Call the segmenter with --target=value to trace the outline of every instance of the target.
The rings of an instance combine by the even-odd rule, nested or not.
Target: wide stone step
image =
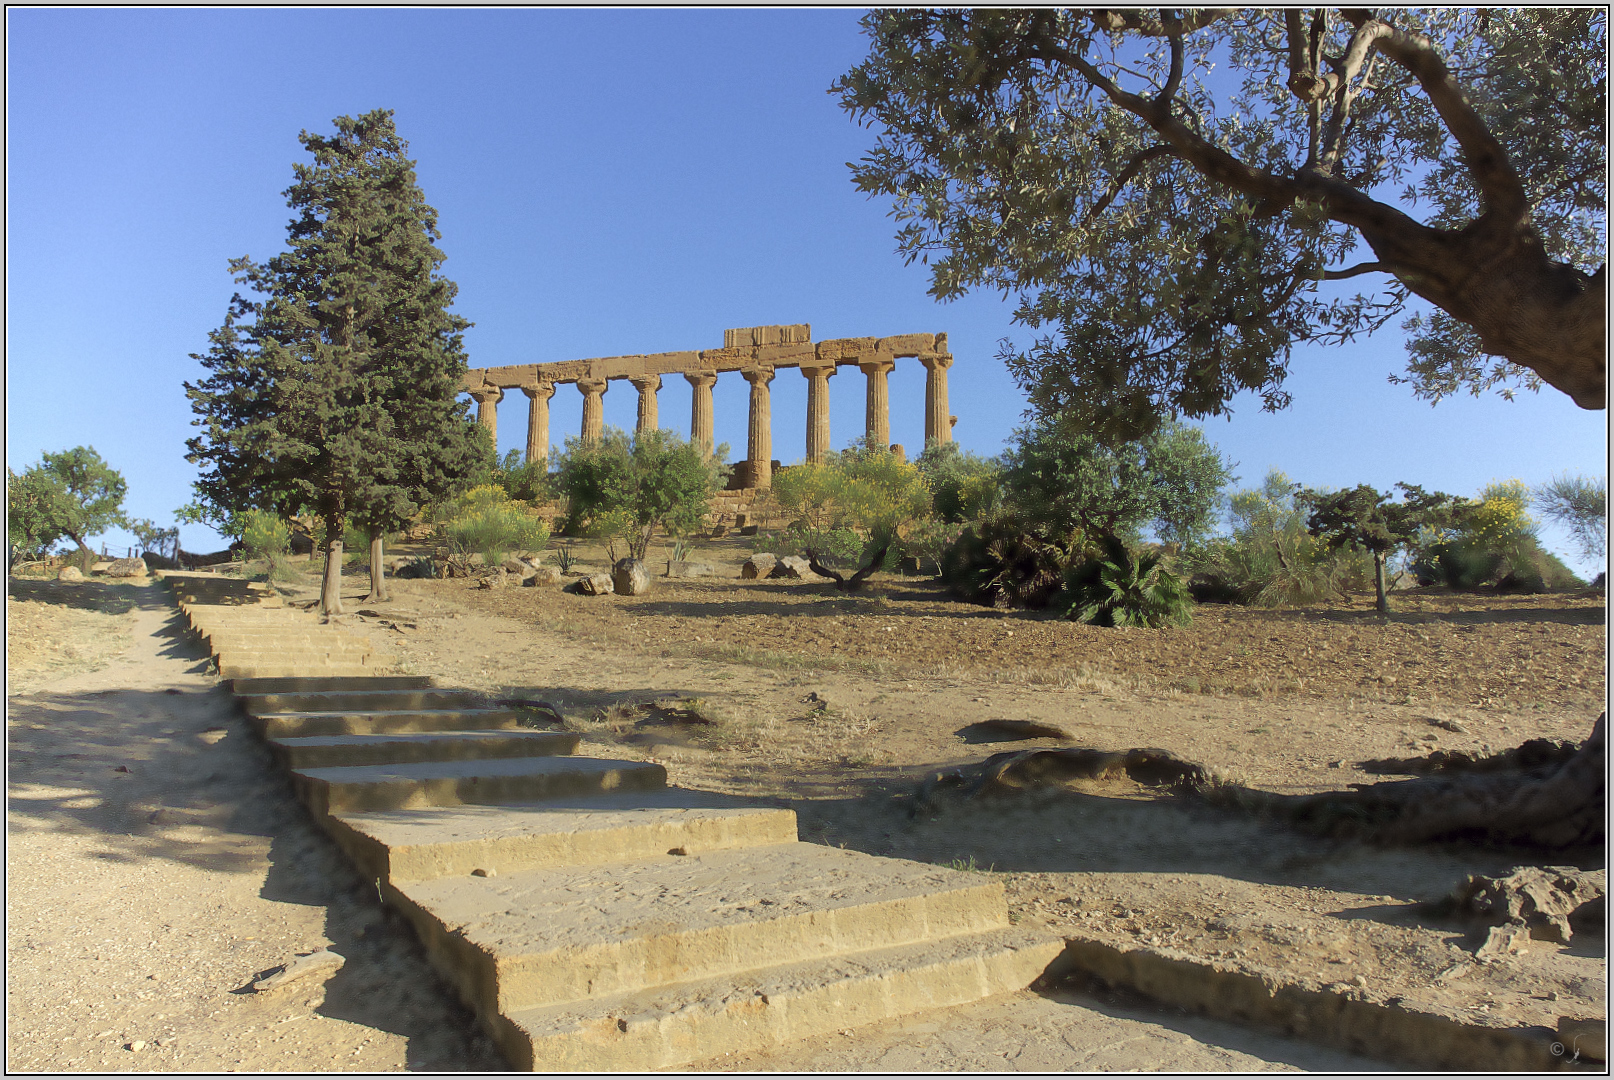
[[[457,761],[573,754],[582,736],[562,731],[503,731],[464,731],[382,734],[311,736],[269,740],[270,748],[280,763],[290,769],[300,769],[432,761]]]
[[[326,826],[367,879],[426,881],[444,877],[469,875],[478,868],[505,876],[532,869],[629,861],[664,856],[677,847],[692,856],[715,850],[792,843],[798,838],[794,811],[747,805],[736,797],[674,788],[657,791],[578,798],[525,806],[473,806],[334,815]]]
[[[291,772],[294,788],[318,818],[334,811],[359,811],[517,802],[628,790],[645,790],[665,787],[665,769],[658,764],[621,760],[554,757],[411,763],[298,770]]]
[[[521,714],[512,709],[492,708],[465,708],[461,709],[393,710],[338,712],[292,712],[261,714],[250,718],[264,739],[276,739],[351,734],[399,734],[417,732],[483,730],[510,730],[520,727]]]
[[[367,690],[254,694],[241,696],[240,701],[247,714],[257,716],[288,712],[367,712],[385,710],[433,710],[482,707],[486,700],[485,696],[470,690],[442,689]]]
[[[198,635],[216,651],[225,648],[240,648],[259,649],[263,648],[370,649],[374,648],[369,638],[357,636],[346,632],[328,630],[316,627],[300,630],[290,628],[267,627],[257,630],[241,630],[213,631]]]
[[[225,680],[298,676],[314,671],[333,677],[369,677],[382,665],[348,661],[338,662],[321,662],[279,658],[253,659],[242,661],[220,658],[218,662],[219,674]]]
[[[432,686],[431,677],[422,675],[392,675],[394,676],[328,677],[315,676],[280,678],[232,680],[225,685],[228,690],[235,695],[284,693],[306,693],[310,692],[426,689]]]
[[[495,1040],[515,1069],[538,1071],[642,1072],[681,1068],[730,1054],[758,1050],[931,1009],[954,1006],[1025,989],[1042,974],[1063,949],[1063,941],[1038,929],[1011,928],[767,968],[747,973],[526,1010],[489,1019]]]
[[[636,991],[668,983],[730,975],[764,967],[993,929],[1008,925],[1003,885],[989,877],[802,842],[680,856],[666,855],[625,863],[413,882],[394,879],[385,892],[397,902],[468,1001],[486,1015]]]

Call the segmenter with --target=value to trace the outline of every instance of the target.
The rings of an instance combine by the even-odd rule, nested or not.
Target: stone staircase
[[[302,801],[386,899],[411,921],[437,967],[477,1014],[513,1066],[529,1071],[634,1071],[668,1069],[1025,988],[1063,951],[1060,938],[1010,925],[1001,884],[986,876],[798,842],[793,811],[751,806],[725,796],[670,788],[660,764],[575,757],[578,735],[525,728],[514,710],[491,708],[474,692],[436,687],[425,677],[321,674],[317,676],[237,676],[229,684],[250,722],[286,768]],[[204,603],[192,589],[192,625],[217,626]]]
[[[208,646],[223,678],[229,679],[317,674],[330,676],[372,675],[393,665],[395,657],[375,648],[368,638],[342,625],[323,623],[317,614],[287,608],[270,585],[213,574],[159,571],[191,626]]]

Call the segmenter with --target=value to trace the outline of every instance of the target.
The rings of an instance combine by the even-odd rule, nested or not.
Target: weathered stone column
[[[952,442],[952,428],[948,399],[947,369],[953,364],[953,358],[950,354],[939,353],[920,359],[927,369],[925,438],[927,444]]]
[[[887,376],[895,367],[894,360],[876,360],[859,364],[859,368],[866,375],[866,433],[868,446],[872,449],[888,448],[890,437],[888,384]]]
[[[584,396],[582,419],[581,441],[586,444],[598,442],[603,434],[603,395],[608,388],[608,380],[601,378],[581,378],[575,383]]]
[[[712,388],[718,378],[716,372],[689,372],[684,375],[693,388],[692,401],[691,442],[697,446],[703,458],[710,458],[714,447]]]
[[[526,464],[546,462],[549,449],[549,405],[555,391],[554,384],[549,382],[540,382],[534,385],[520,387],[530,401],[526,448]]]
[[[631,377],[630,381],[639,393],[636,431],[641,432],[655,430],[659,426],[657,393],[661,387],[661,375],[651,375]]]
[[[489,386],[479,391],[471,391],[470,395],[477,405],[477,421],[487,429],[496,449],[497,406],[504,396],[501,388]]]
[[[750,385],[748,436],[748,485],[760,489],[771,488],[771,397],[769,385],[775,376],[774,368],[765,366],[742,371],[743,376]]]
[[[801,365],[800,370],[809,381],[808,394],[808,410],[806,436],[806,459],[811,462],[821,462],[831,449],[830,436],[829,402],[827,380],[836,373],[835,364]]]

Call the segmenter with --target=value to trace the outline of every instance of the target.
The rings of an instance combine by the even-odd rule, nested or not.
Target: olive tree
[[[1284,383],[1296,344],[1338,344],[1408,313],[1413,296],[1432,306],[1405,319],[1410,357],[1403,380],[1424,398],[1550,383],[1585,408],[1605,407],[1606,11],[1600,7],[1475,9],[1246,9],[1158,10],[1065,9],[877,10],[864,18],[870,56],[833,85],[845,110],[879,132],[873,150],[852,168],[859,189],[893,200],[900,252],[931,266],[931,294],[946,300],[982,286],[1020,294],[1016,320],[1043,333],[1021,350],[1005,344],[1003,357],[1040,411],[1075,416],[1116,437],[1149,429],[1161,416],[1222,414],[1235,394],[1254,390],[1270,410],[1288,404]],[[1321,286],[1354,278],[1361,293]]]

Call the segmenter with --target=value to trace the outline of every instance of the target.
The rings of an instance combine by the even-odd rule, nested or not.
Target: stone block
[[[107,577],[122,578],[144,577],[147,573],[147,567],[143,560],[135,558],[115,559],[107,565],[104,572]]]
[[[568,586],[567,591],[574,591],[579,594],[594,596],[611,594],[614,590],[612,575],[602,572],[597,572],[580,578],[571,586]]]
[[[667,577],[680,578],[713,577],[719,575],[716,567],[709,563],[680,560],[668,560]]]
[[[64,582],[80,582],[84,580],[84,576],[78,567],[70,565],[62,568],[57,577],[58,580]]]
[[[611,577],[614,592],[621,595],[642,595],[651,589],[651,579],[647,568],[643,562],[637,559],[625,558],[615,564]]]
[[[778,560],[769,573],[768,578],[803,579],[815,579],[819,577],[811,569],[808,559],[798,556],[784,556]]]
[[[562,576],[558,569],[551,567],[538,567],[532,569],[531,573],[522,579],[523,587],[552,587],[560,584]]]
[[[771,553],[758,553],[751,556],[741,567],[740,575],[741,579],[757,579],[769,577],[777,562],[776,556]]]

